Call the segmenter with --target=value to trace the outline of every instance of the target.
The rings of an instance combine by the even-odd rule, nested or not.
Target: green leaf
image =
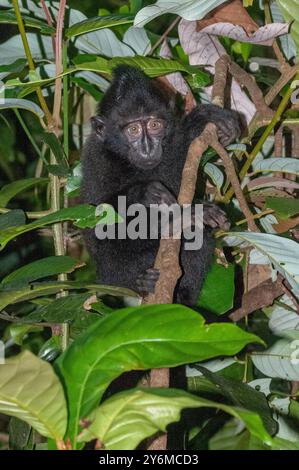
[[[71,171],[71,175],[68,177],[67,182],[65,188],[66,194],[70,197],[76,196],[80,193],[79,192],[81,186],[82,178],[82,170],[81,163],[78,163]]]
[[[272,439],[266,431],[260,418],[257,414],[247,410],[230,406],[212,401],[193,395],[181,390],[169,389],[134,389],[119,393],[105,401],[95,412],[91,417],[93,423],[80,434],[79,440],[86,441],[93,439],[98,439],[104,444],[105,450],[133,450],[145,439],[160,431],[165,432],[168,424],[179,421],[181,412],[184,408],[215,408],[223,411],[243,421],[252,434],[271,446]]]
[[[79,316],[85,313],[83,306],[84,302],[91,297],[91,293],[89,292],[82,294],[71,294],[65,297],[58,298],[49,303],[49,304],[38,307],[37,309],[25,317],[22,317],[21,321],[31,322],[32,323],[39,322],[62,323],[67,322],[69,323],[73,321]],[[95,314],[95,318],[99,320],[99,315]],[[87,313],[90,315],[90,312]]]
[[[19,193],[23,191],[31,188],[38,184],[50,182],[48,178],[28,178],[26,179],[21,179],[3,186],[0,191],[0,206],[6,207],[9,201]]]
[[[35,299],[35,298],[58,293],[62,290],[76,290],[85,289],[93,292],[97,292],[103,295],[127,296],[138,297],[136,293],[128,289],[117,287],[85,282],[68,281],[68,282],[53,281],[51,282],[38,282],[18,287],[12,287],[9,285],[0,286],[0,310],[4,309],[7,305],[27,300]]]
[[[297,199],[284,198],[272,197],[266,197],[265,207],[269,209],[273,209],[278,216],[282,219],[287,219],[299,213],[299,200]]]
[[[274,343],[271,347],[264,351],[260,352],[252,352],[252,360],[255,367],[268,377],[274,377],[292,381],[299,381],[298,340],[281,339]]]
[[[235,288],[234,281],[235,271],[235,267],[232,263],[225,267],[217,263],[215,258],[211,268],[211,269],[208,273],[201,291],[197,305],[215,314],[220,315],[231,309],[233,305]],[[216,285],[218,289],[214,289]]]
[[[54,133],[44,132],[43,132],[41,136],[42,141],[46,143],[51,150],[55,157],[57,163],[61,164],[66,170],[67,171],[68,166],[68,162],[63,150],[61,143],[57,137]]]
[[[234,246],[240,245],[243,247],[252,246],[269,258],[269,260],[274,266],[287,280],[291,286],[295,294],[299,298],[299,244],[290,239],[271,234],[247,232],[232,232],[224,239],[229,245]]]
[[[109,28],[120,25],[133,23],[134,17],[133,15],[109,15],[105,16],[101,16],[87,19],[74,24],[69,28],[67,28],[65,34],[67,38],[69,38],[84,34],[104,28]]]
[[[111,73],[111,71],[108,60],[102,57],[97,56],[92,54],[80,54],[73,59],[73,63],[75,64],[75,71],[92,71],[100,73],[109,74]]]
[[[10,339],[12,339],[14,344],[21,345],[22,345],[24,340],[28,335],[28,333],[35,332],[40,332],[43,330],[40,326],[26,325],[13,323],[9,325],[9,326],[5,331],[3,338],[6,341]]]
[[[162,58],[157,59],[149,57],[139,56],[135,56],[133,57],[115,57],[110,59],[108,63],[111,69],[119,65],[124,64],[139,68],[146,74],[151,77],[155,77],[175,72],[180,71],[190,74],[206,76],[206,72],[201,72],[198,67],[187,65],[175,60],[171,60]]]
[[[100,101],[103,95],[103,93],[99,90],[97,86],[88,82],[85,78],[79,77],[71,77],[70,80],[73,84],[74,83],[83,90],[90,94],[98,103]]]
[[[4,102],[0,104],[0,110],[3,109],[8,109],[19,108],[27,110],[32,112],[38,116],[39,118],[43,118],[44,114],[43,110],[35,103],[31,101],[23,99],[7,98],[5,98]]]
[[[42,34],[51,34],[55,33],[55,28],[51,26],[50,26],[45,22],[39,19],[28,16],[29,15],[22,14],[22,19],[26,27],[30,27],[39,29]],[[3,10],[1,11],[0,12],[0,24],[17,24],[17,20],[14,11],[11,11]]]
[[[126,371],[165,367],[174,367],[178,365],[199,361],[220,355],[231,355],[236,353],[250,342],[262,342],[256,336],[245,332],[233,324],[217,324],[205,325],[204,320],[199,314],[186,307],[175,305],[149,305],[118,310],[98,321],[72,343],[68,349],[57,361],[58,370],[64,381],[67,391],[70,415],[69,435],[73,441],[78,431],[79,419],[88,415],[97,404],[109,384],[117,377]]]
[[[263,172],[279,172],[288,173],[292,174],[299,175],[299,163],[298,159],[285,157],[281,158],[274,157],[272,158],[267,158],[263,160],[258,161],[254,166],[254,173]]]
[[[204,167],[204,171],[211,179],[217,188],[220,193],[222,186],[224,182],[224,176],[222,172],[219,168],[219,167],[213,164],[208,162],[209,163],[206,163]]]
[[[168,0],[158,0],[155,4],[142,8],[135,17],[134,26],[141,27],[161,15],[170,13],[178,15],[187,20],[198,20],[204,17],[212,10],[226,1],[227,0],[182,0],[178,1]]]
[[[0,65],[0,73],[20,73],[27,65],[27,60],[25,59],[17,59],[16,61],[11,64]]]
[[[226,398],[234,405],[257,413],[261,418],[266,429],[269,434],[274,435],[277,431],[277,422],[273,419],[269,404],[264,394],[256,390],[252,387],[248,385],[229,378],[224,377],[216,373],[210,371],[204,367],[198,365],[194,366],[210,381],[217,386],[217,387]]]
[[[9,358],[0,368],[0,409],[1,413],[16,417],[28,423],[42,435],[57,440],[62,440],[65,433],[67,421],[67,410],[66,403],[62,386],[52,367],[46,362],[41,360],[28,351],[26,351],[13,358]]]
[[[95,216],[95,207],[87,204],[83,204],[74,207],[66,208],[60,210],[52,213],[26,225],[8,228],[0,232],[0,249],[3,249],[9,241],[20,235],[47,225],[56,223],[71,219],[75,225],[81,228],[94,228],[101,218]]]
[[[292,36],[294,40],[298,51],[299,47],[299,15],[298,10],[299,4],[298,0],[277,0],[277,2],[282,13],[284,17],[287,22],[294,22],[292,23],[291,32],[291,36]]]
[[[15,209],[17,210],[12,210],[7,212],[7,213],[0,215],[0,230],[8,229],[8,228],[16,226],[24,225],[26,221],[26,217],[24,211],[20,209]]]
[[[70,273],[80,265],[79,261],[69,256],[51,256],[38,260],[37,260],[22,267],[9,274],[2,280],[1,285],[16,283],[20,282],[27,283],[50,276],[54,276],[63,273]]]

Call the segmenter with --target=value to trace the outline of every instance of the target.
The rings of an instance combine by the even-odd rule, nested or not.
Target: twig
[[[279,275],[276,281],[274,282],[270,279],[263,282],[258,286],[250,290],[242,296],[242,304],[240,308],[239,308],[229,315],[229,318],[235,322],[236,322],[253,312],[273,304],[274,300],[284,294],[283,278]]]
[[[165,31],[162,35],[152,47],[148,55],[152,55],[156,48],[159,47],[160,43],[161,45],[165,39],[173,28],[177,25],[181,18],[179,16],[175,18],[175,19]]]
[[[262,92],[256,83],[253,77],[244,70],[237,64],[234,62],[229,63],[229,70],[233,77],[234,77],[241,87],[246,87],[253,102],[258,112],[264,117],[268,117],[268,118],[273,116],[273,111],[269,108],[265,102]]]
[[[28,41],[26,34],[24,25],[19,6],[18,0],[12,0],[12,2],[14,9],[17,21],[18,27],[22,41],[26,57],[28,62],[29,70],[35,72],[35,67]],[[53,125],[53,118],[49,110],[41,89],[39,86],[36,91],[40,104],[45,114],[49,126]]]
[[[56,75],[60,75],[63,70],[62,58],[63,36],[63,26],[66,4],[66,0],[60,0],[57,22],[56,33],[56,51],[55,55]],[[60,112],[62,96],[62,79],[58,77],[55,81],[54,103],[53,110],[53,116],[55,124],[55,133],[58,134],[60,119]],[[56,256],[60,256],[65,254],[65,247],[63,223],[53,224],[53,237]],[[60,184],[59,177],[50,174],[51,200],[51,208],[53,212],[59,211],[61,207],[60,196]],[[67,348],[69,337],[69,326],[66,322],[54,328],[52,333],[61,337],[61,345],[63,351]],[[67,273],[63,273],[58,276],[59,281],[67,281]],[[52,152],[51,155],[51,164],[57,163],[55,156]],[[68,295],[66,291],[59,293],[59,297]]]
[[[292,94],[293,90],[290,86],[287,92],[286,92],[279,105],[271,121],[268,125],[257,143],[251,152],[247,160],[241,170],[239,175],[241,180],[245,177],[251,165],[258,153],[259,153],[268,137],[276,125],[280,120],[282,115],[289,103],[290,98]],[[230,200],[234,193],[234,188],[230,188],[226,193],[223,199],[226,202]],[[299,74],[294,77],[299,79]]]
[[[227,80],[227,74],[229,66],[231,62],[231,58],[225,54],[218,59],[215,65],[215,75],[217,78],[217,80],[213,87],[212,94],[212,100],[213,104],[217,105],[223,108],[224,107],[225,91]]]
[[[50,12],[45,2],[45,0],[41,0],[41,2],[43,9],[44,10],[47,22],[50,27],[53,27],[53,22],[51,17]],[[54,53],[55,55],[55,36],[53,35],[51,35],[52,41],[52,45]]]

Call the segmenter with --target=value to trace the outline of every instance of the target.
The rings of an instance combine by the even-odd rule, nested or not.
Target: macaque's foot
[[[217,126],[217,131],[218,137],[220,142],[224,147],[228,145],[239,137],[241,133],[240,121],[238,115],[235,111],[231,110],[222,110],[221,114],[219,115],[219,119],[216,124]]]
[[[203,206],[203,222],[205,226],[208,226],[212,228],[220,228],[226,231],[230,229],[230,223],[225,212],[216,205],[211,203],[204,203]]]
[[[156,282],[157,282],[160,274],[159,270],[154,268],[150,268],[136,278],[136,283],[138,291],[141,295],[146,295],[155,291]]]
[[[165,204],[169,206],[176,203],[176,198],[172,194],[163,184],[158,181],[152,181],[146,186],[144,194],[142,199],[142,203],[148,208],[151,204]]]

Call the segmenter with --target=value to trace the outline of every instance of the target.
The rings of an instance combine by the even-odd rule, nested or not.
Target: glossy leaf
[[[234,284],[235,266],[230,264],[226,267],[217,263],[215,258],[214,261],[209,272],[204,282],[204,284],[199,297],[197,305],[213,313],[220,315],[231,309],[233,305],[235,288]],[[214,289],[216,285],[218,289]]]
[[[247,232],[232,232],[224,239],[230,246],[241,246],[243,247],[252,246],[264,255],[267,256],[269,260],[274,266],[287,280],[291,286],[296,296],[299,296],[299,244],[293,240],[275,235],[271,234]]]
[[[109,61],[109,65],[112,69],[118,65],[124,64],[139,68],[146,74],[151,77],[155,77],[167,74],[178,71],[180,71],[188,73],[205,77],[209,75],[203,72],[196,67],[191,66],[178,62],[180,61],[165,59],[161,58],[157,59],[149,57],[137,56],[133,57],[114,57]]]
[[[28,351],[24,351],[20,355],[7,359],[5,363],[0,366],[0,409],[1,413],[16,417],[28,423],[42,435],[57,440],[62,440],[66,429],[67,417],[67,410],[66,403],[62,386],[52,367],[47,362],[43,361]]]
[[[65,282],[55,281],[50,282],[39,282],[28,284],[24,286],[14,287],[7,285],[0,287],[0,310],[4,309],[7,305],[19,302],[57,293],[63,290],[75,290],[86,289],[92,292],[97,292],[103,295],[128,296],[137,297],[137,294],[128,289],[117,287],[98,284],[94,283],[70,281]]]
[[[51,256],[49,257],[34,261],[25,265],[9,274],[2,280],[1,285],[6,284],[20,282],[24,283],[26,282],[30,282],[50,276],[57,275],[63,273],[69,273],[73,271],[79,265],[79,261],[69,256]]]
[[[40,118],[44,117],[44,113],[43,111],[37,104],[32,101],[27,100],[23,99],[7,98],[5,98],[4,102],[0,103],[0,110],[3,109],[9,109],[18,108],[27,110],[32,112],[38,116]]]
[[[25,179],[21,179],[3,186],[0,191],[0,207],[6,207],[9,201],[19,193],[28,189],[30,189],[36,185],[49,182],[49,178],[29,178]]]
[[[134,24],[136,26],[141,27],[161,15],[168,13],[178,14],[187,20],[200,19],[207,15],[210,11],[222,4],[226,0],[201,0],[200,2],[197,0],[157,0],[155,4],[145,7],[139,11],[135,17]]]
[[[87,204],[85,204],[63,209],[52,213],[26,225],[4,229],[0,234],[0,249],[3,249],[9,241],[20,235],[47,225],[68,220],[72,220],[74,224],[82,228],[88,228],[95,227],[97,222],[99,222],[100,218],[95,216],[95,207]]]
[[[79,419],[88,415],[97,404],[111,381],[126,371],[165,367],[173,367],[178,365],[202,360],[220,355],[231,355],[236,353],[251,341],[260,341],[256,336],[245,332],[233,324],[217,324],[205,325],[202,317],[197,313],[186,307],[175,305],[149,305],[119,310],[100,320],[91,327],[75,341],[71,344],[69,348],[57,361],[57,368],[63,378],[67,391],[70,414],[69,434],[72,441],[77,433]]]
[[[104,28],[109,28],[120,25],[132,23],[134,19],[133,15],[108,15],[106,16],[100,16],[92,18],[87,19],[74,24],[68,28],[66,30],[65,34],[67,38],[69,38],[84,34]]]
[[[272,441],[270,436],[266,431],[258,414],[244,409],[238,408],[208,400],[188,393],[181,390],[169,389],[134,389],[116,394],[99,407],[91,418],[93,423],[83,431],[79,439],[84,440],[99,439],[104,445],[106,450],[133,450],[145,439],[160,431],[166,431],[167,425],[180,419],[181,411],[186,408],[215,408],[223,411],[243,421],[252,434],[270,445]]]
[[[266,200],[265,204],[266,208],[274,210],[277,216],[283,219],[286,219],[295,215],[299,213],[299,200],[297,199],[283,198],[271,197],[267,197]]]
[[[26,27],[29,27],[39,29],[42,34],[51,34],[55,33],[55,28],[48,25],[47,23],[36,18],[33,18],[27,15],[22,14],[22,19]],[[17,24],[17,20],[14,12],[12,11],[3,10],[1,11],[0,12],[0,24]]]

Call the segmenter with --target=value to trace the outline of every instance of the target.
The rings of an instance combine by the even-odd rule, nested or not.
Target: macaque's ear
[[[106,125],[105,123],[105,119],[101,116],[96,115],[91,118],[91,122],[92,128],[95,132],[98,137],[102,140],[104,139]]]

